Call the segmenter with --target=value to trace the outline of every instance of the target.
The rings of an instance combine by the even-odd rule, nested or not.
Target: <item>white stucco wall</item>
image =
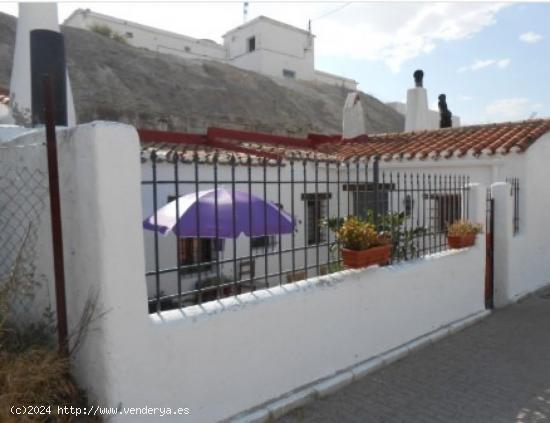
[[[125,38],[130,45],[185,58],[195,58],[215,60],[229,63],[240,68],[279,78],[283,77],[283,69],[295,72],[295,79],[312,80],[353,90],[357,90],[357,82],[352,79],[320,71],[314,70],[314,36],[306,31],[264,17],[260,17],[230,31],[224,35],[224,44],[220,45],[210,40],[203,40],[147,26],[87,10],[78,9],[65,21],[65,25],[77,28],[90,30],[94,25],[105,25]],[[256,49],[252,52],[248,51],[247,39],[254,36],[256,41]]]
[[[105,25],[125,38],[129,44],[136,47],[141,47],[153,51],[170,54],[186,58],[195,58],[225,61],[226,57],[226,52],[224,47],[212,41],[198,39],[154,28],[86,10],[78,9],[65,21],[65,25],[77,28],[90,30],[96,25]]]
[[[527,293],[550,283],[550,250],[547,243],[550,238],[550,228],[546,223],[550,202],[550,187],[548,183],[550,172],[548,165],[550,158],[550,133],[542,137],[521,156],[523,160],[519,161],[500,179],[503,180],[507,177],[518,177],[520,185],[519,198],[519,232],[514,237],[512,224],[513,208],[510,184],[502,188],[501,203],[506,204],[507,208],[499,210],[499,205],[496,206],[496,213],[502,213],[503,224],[500,230],[503,234],[502,245],[507,250],[506,259],[507,276],[504,283],[507,294],[505,298],[509,301],[516,299]]]
[[[99,293],[100,309],[107,313],[95,323],[74,363],[77,380],[88,389],[91,400],[102,405],[129,407],[188,407],[193,422],[212,422],[228,417],[400,345],[445,325],[483,311],[484,238],[479,236],[476,247],[469,249],[444,253],[401,265],[344,272],[178,310],[149,316],[146,309],[140,181],[140,166],[137,160],[120,169],[119,158],[137,156],[139,149],[136,131],[124,125],[95,123],[76,128],[61,144],[65,166],[63,208],[67,262],[69,317],[73,323],[90,292]],[[118,416],[113,421],[151,420],[150,416]],[[182,417],[163,417],[168,421],[177,421]]]
[[[260,17],[231,31],[224,35],[224,46],[226,47],[231,64],[249,70],[276,77],[283,77],[283,69],[295,72],[296,79],[309,80],[315,79],[314,62],[314,36],[302,30],[285,25],[264,17]],[[255,52],[248,52],[248,41],[249,37],[255,37]],[[260,56],[256,61],[247,56]]]
[[[324,83],[343,87],[352,91],[356,91],[358,86],[358,82],[352,79],[332,74],[327,72],[316,70],[314,74],[316,81]]]
[[[440,113],[438,110],[434,110],[428,109],[427,114],[428,114],[427,125],[426,127],[418,128],[421,129],[438,129],[440,125]],[[391,107],[398,112],[407,117],[407,104],[400,102],[389,102],[385,104]],[[452,127],[461,127],[461,118],[453,113],[452,118]]]

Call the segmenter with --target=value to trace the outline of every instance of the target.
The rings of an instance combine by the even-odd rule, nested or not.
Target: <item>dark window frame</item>
[[[332,193],[309,193],[305,194],[303,193],[300,198],[305,202],[304,207],[306,207],[307,221],[305,227],[305,235],[308,246],[314,245],[326,242],[326,229],[322,228],[321,224],[327,217],[327,212],[326,201],[330,201],[332,197]],[[309,209],[313,207],[317,207],[317,212],[314,208],[313,211]],[[316,222],[315,217],[317,217]]]
[[[177,240],[179,251],[178,261],[180,266],[185,266],[181,271],[182,274],[195,273],[199,271],[204,272],[209,271],[214,269],[216,247],[218,251],[223,251],[225,244],[223,239],[218,238],[217,243],[215,238],[191,237],[178,237]],[[167,202],[175,201],[176,196],[170,194],[167,198]],[[196,241],[198,244],[194,245]]]
[[[254,36],[252,36],[247,38],[247,42],[246,46],[247,50],[248,53],[252,52],[256,50],[256,37]]]
[[[295,71],[288,69],[283,68],[282,71],[283,77],[291,79],[296,79],[296,71]]]
[[[462,201],[463,197],[462,194],[449,193],[447,194],[433,194],[431,195],[425,194],[424,198],[434,201],[433,210],[434,208],[434,213],[432,216],[433,221],[432,223],[434,228],[439,232],[446,233],[448,226],[456,221],[461,219],[462,213]]]
[[[376,202],[375,191],[375,184],[372,182],[355,184],[352,183],[343,185],[343,191],[348,192],[353,197],[352,208],[352,215],[365,218],[367,216],[368,210],[374,210],[373,204]],[[390,195],[395,187],[395,184],[385,183],[378,183],[378,215],[386,215],[389,211]]]

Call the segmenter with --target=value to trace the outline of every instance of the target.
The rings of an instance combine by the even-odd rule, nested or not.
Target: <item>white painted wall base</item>
[[[239,414],[226,420],[237,423],[264,423],[278,418],[297,408],[305,406],[317,398],[324,398],[351,383],[357,381],[383,367],[403,358],[411,353],[436,342],[450,335],[458,332],[474,324],[490,315],[491,311],[485,310],[446,325],[434,331],[393,349],[343,370],[330,377],[317,381],[252,409]]]

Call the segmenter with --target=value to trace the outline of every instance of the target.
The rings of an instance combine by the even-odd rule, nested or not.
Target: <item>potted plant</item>
[[[448,226],[447,234],[449,247],[455,249],[468,247],[474,245],[475,241],[476,235],[481,232],[482,228],[481,224],[475,224],[467,220],[459,220]]]
[[[383,233],[377,232],[374,225],[362,221],[355,217],[348,217],[340,226],[337,232],[337,236],[342,245],[342,257],[344,265],[351,268],[357,268],[366,267],[375,264],[385,264],[389,262],[392,249],[391,237]]]

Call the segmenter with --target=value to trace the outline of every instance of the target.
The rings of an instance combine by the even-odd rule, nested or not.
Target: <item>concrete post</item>
[[[45,29],[59,32],[58,16],[56,3],[19,3],[19,11],[16,36],[13,65],[10,86],[10,100],[13,119],[18,125],[30,125],[32,121],[31,83],[30,60],[30,31],[36,29]],[[67,106],[68,126],[75,126],[76,118],[70,82],[67,73]]]
[[[366,134],[366,129],[363,110],[358,91],[353,93],[349,93],[346,99],[343,111],[343,128],[342,137],[345,139],[351,139]]]
[[[513,296],[513,293],[510,284],[509,265],[508,261],[510,244],[513,233],[513,224],[512,220],[513,206],[513,200],[510,194],[510,184],[503,182],[498,182],[491,185],[491,194],[494,199],[494,297],[495,307],[502,307],[509,303]]]
[[[60,174],[62,193],[62,211],[66,265],[68,317],[70,334],[78,333],[78,324],[87,303],[93,302],[96,309],[96,315],[80,349],[74,358],[74,373],[78,381],[88,392],[93,402],[114,406],[113,401],[125,403],[123,384],[129,380],[121,380],[113,376],[121,373],[132,374],[128,358],[142,350],[143,328],[148,326],[148,316],[143,241],[139,151],[139,142],[136,130],[130,126],[106,122],[95,122],[66,130],[59,149]]]
[[[407,105],[405,125],[405,131],[414,131],[430,129],[431,126],[428,106],[427,91],[424,87],[418,87],[407,90]]]

